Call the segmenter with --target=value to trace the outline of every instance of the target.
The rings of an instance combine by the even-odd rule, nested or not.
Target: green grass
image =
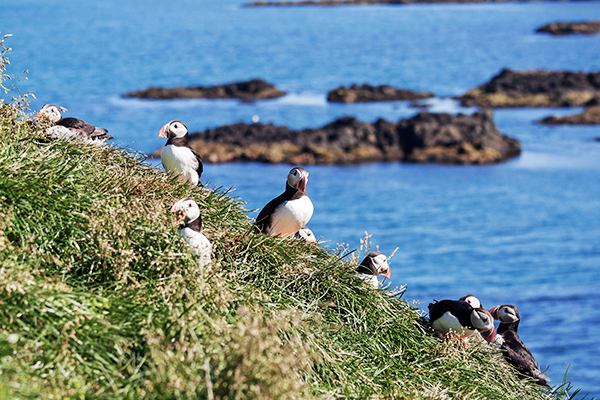
[[[419,309],[402,299],[403,291],[374,290],[353,275],[354,266],[342,250],[335,251],[298,241],[280,239],[254,233],[242,201],[230,196],[224,188],[191,187],[155,168],[145,165],[141,156],[128,150],[52,139],[17,107],[0,101],[0,398],[177,399],[195,398],[218,399],[334,398],[379,399],[534,399],[573,397],[568,384],[560,385],[551,393],[520,379],[496,351],[473,340],[465,349],[455,341],[443,342],[435,339]],[[205,233],[214,245],[214,263],[202,268],[178,235],[169,207],[184,195],[194,198],[201,207]]]

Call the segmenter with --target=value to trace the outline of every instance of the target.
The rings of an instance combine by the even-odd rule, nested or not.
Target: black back
[[[538,384],[544,386],[548,386],[545,378],[538,368],[534,358],[531,352],[523,343],[518,335],[518,330],[519,320],[511,323],[501,322],[497,330],[497,334],[501,335],[504,341],[500,348],[506,361],[513,366],[523,374],[535,379]]]
[[[103,129],[105,128],[96,127],[82,120],[75,118],[70,117],[66,118],[62,118],[57,121],[55,125],[59,125],[74,130],[79,131],[83,133],[83,139],[113,139],[113,137],[107,134],[109,130]]]
[[[286,181],[286,191],[266,204],[260,212],[256,220],[255,225],[258,228],[259,232],[265,233],[269,231],[272,225],[272,215],[278,207],[286,201],[295,200],[307,195],[305,191],[299,190],[287,184]]]
[[[475,329],[472,325],[470,320],[472,312],[474,310],[472,306],[466,302],[458,300],[442,300],[428,305],[430,320],[432,322],[443,316],[448,311],[457,318],[461,325],[470,329]]]

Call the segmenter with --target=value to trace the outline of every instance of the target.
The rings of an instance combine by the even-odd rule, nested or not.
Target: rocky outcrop
[[[389,122],[381,119],[373,123],[362,122],[352,117],[343,117],[320,128],[297,131],[271,125],[238,123],[207,130],[190,135],[189,144],[199,152],[205,162],[216,163],[239,161],[254,161],[270,163],[311,164],[352,164],[381,161],[431,162],[449,164],[487,164],[500,162],[520,154],[519,141],[500,134],[494,122],[492,110],[484,110],[471,115],[434,114],[423,112],[409,119],[404,119],[397,122]],[[158,156],[159,152],[152,155]]]
[[[592,106],[590,107],[586,107],[583,112],[575,115],[565,116],[563,117],[549,116],[537,122],[541,124],[552,125],[562,125],[566,124],[575,125],[596,125],[600,124],[600,106]]]
[[[177,87],[173,88],[167,88],[153,87],[139,91],[127,93],[122,97],[134,97],[148,99],[166,99],[189,98],[226,99],[236,98],[244,100],[258,100],[278,98],[287,94],[261,79],[254,79],[249,81],[212,86]]]
[[[392,101],[405,100],[417,100],[434,97],[434,94],[427,92],[419,92],[402,89],[398,89],[388,85],[374,86],[366,84],[360,86],[354,84],[349,87],[340,87],[332,90],[328,93],[327,100],[331,102],[351,103],[362,102]]]
[[[549,33],[553,35],[562,35],[579,34],[592,35],[600,32],[600,21],[596,21],[582,22],[557,22],[548,24],[536,29],[536,32],[545,33]]]
[[[463,106],[502,107],[564,107],[583,106],[594,98],[600,96],[600,72],[592,73],[560,71],[545,71],[541,70],[529,71],[513,71],[509,69],[504,69],[489,82],[470,91],[458,98]]]

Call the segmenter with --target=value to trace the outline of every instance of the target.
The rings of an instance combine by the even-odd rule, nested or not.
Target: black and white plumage
[[[497,331],[498,335],[502,337],[502,343],[500,347],[506,361],[517,369],[521,373],[535,380],[539,385],[548,386],[547,382],[551,380],[540,371],[534,358],[530,351],[521,340],[518,334],[518,327],[520,320],[520,316],[516,306],[506,304],[492,308],[490,312],[493,318],[500,321]]]
[[[357,276],[370,284],[375,288],[379,288],[380,284],[378,277],[382,276],[388,279],[391,279],[391,270],[386,256],[379,251],[375,251],[368,254],[357,267],[356,274]]]
[[[313,205],[306,192],[306,186],[308,179],[308,173],[305,169],[298,167],[294,167],[288,174],[284,193],[267,203],[260,212],[256,220],[255,225],[260,232],[275,236],[288,237],[293,235],[305,226],[312,216],[314,209]]]
[[[181,226],[180,233],[191,248],[192,252],[200,256],[202,264],[209,263],[211,259],[212,247],[211,243],[201,231],[202,224],[199,206],[193,199],[186,197],[176,202],[169,211],[180,214],[178,221]]]
[[[467,302],[469,304],[474,308],[482,308],[482,305],[479,299],[475,296],[471,294],[468,294],[463,296],[458,300]]]
[[[312,230],[307,227],[303,227],[291,237],[294,239],[303,240],[304,240],[308,242],[315,243],[317,243],[317,240]]]
[[[459,300],[441,300],[434,303],[430,303],[428,307],[430,316],[430,324],[433,329],[444,337],[453,330],[458,338],[464,339],[469,337],[477,331],[489,342],[494,338],[495,332],[492,315],[488,311],[482,308],[475,308],[466,302]]]
[[[193,185],[198,185],[203,169],[203,163],[200,156],[188,143],[188,130],[185,124],[178,120],[172,120],[160,129],[158,136],[163,138],[167,138],[167,142],[161,152],[161,162],[166,171],[176,173],[180,176],[180,180],[184,182],[190,181]]]
[[[48,129],[48,133],[54,138],[76,139],[88,143],[104,143],[105,141],[113,138],[106,129],[94,126],[86,122],[76,118],[62,118],[60,110],[56,105],[50,104],[45,104],[36,115],[36,120],[44,117],[50,120],[54,125]]]

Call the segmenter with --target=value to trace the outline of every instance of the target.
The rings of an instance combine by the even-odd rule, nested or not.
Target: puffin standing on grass
[[[495,335],[495,332],[492,315],[486,310],[482,308],[474,308],[465,301],[457,300],[446,300],[431,302],[428,306],[430,317],[430,326],[444,338],[452,330],[459,338],[466,339],[478,331],[481,335],[488,343],[492,341]]]
[[[515,306],[506,304],[492,308],[490,312],[493,318],[500,321],[497,331],[498,335],[502,337],[502,344],[500,348],[506,361],[517,369],[522,374],[532,378],[540,385],[550,387],[547,383],[550,379],[540,371],[531,352],[524,344],[518,335],[518,327],[520,320],[519,312]]]
[[[371,284],[375,288],[379,288],[380,284],[378,277],[381,276],[391,280],[391,270],[385,255],[378,251],[370,253],[365,257],[357,268],[356,273],[358,277]]]
[[[186,125],[182,122],[178,120],[172,120],[160,129],[158,136],[163,138],[167,138],[167,142],[161,152],[161,162],[166,171],[176,173],[180,176],[180,180],[184,182],[190,181],[193,185],[198,185],[200,177],[203,171],[203,163],[199,154],[192,148],[188,144],[188,131]]]
[[[180,233],[191,248],[192,252],[200,257],[202,265],[211,261],[212,246],[210,242],[201,232],[202,223],[198,204],[192,198],[186,197],[176,202],[169,211],[180,214],[178,222],[181,226]]]
[[[54,138],[76,139],[88,143],[97,143],[101,144],[108,140],[113,138],[106,129],[94,126],[86,122],[79,119],[70,117],[66,118],[62,118],[60,110],[55,104],[45,104],[36,115],[35,119],[38,120],[42,117],[48,118],[54,125],[48,129],[48,133]]]
[[[288,174],[284,193],[267,203],[260,212],[256,220],[255,225],[259,231],[274,236],[288,237],[296,233],[306,226],[314,211],[314,207],[306,192],[306,186],[309,174],[305,169],[298,167],[294,167]]]

